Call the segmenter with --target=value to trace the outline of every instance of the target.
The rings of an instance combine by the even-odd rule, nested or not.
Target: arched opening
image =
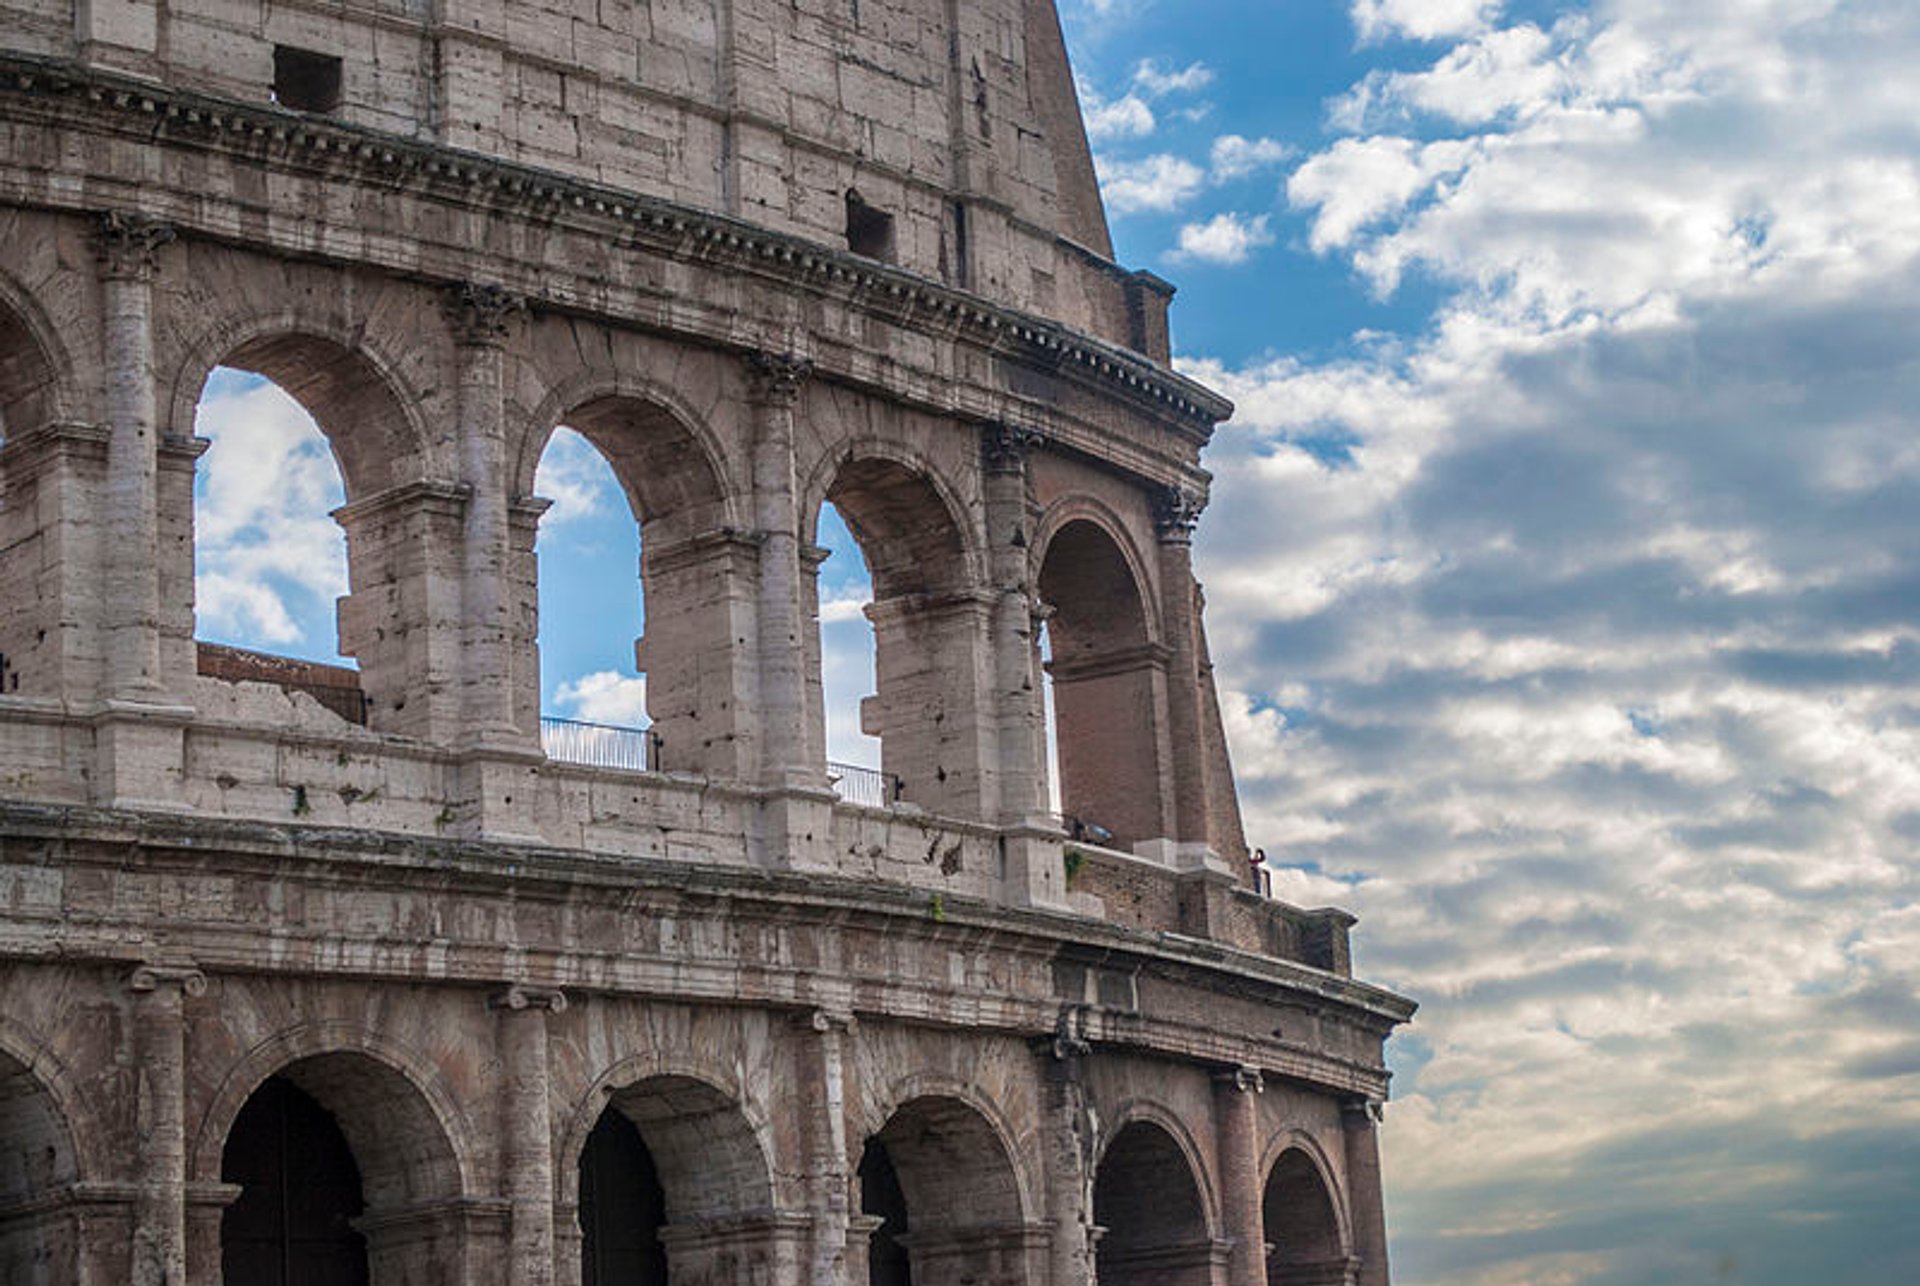
[[[719,472],[698,438],[669,408],[638,398],[606,395],[566,411],[538,455],[538,474],[525,479],[540,497],[517,505],[516,554],[531,554],[538,530],[539,562],[523,561],[517,592],[524,632],[515,650],[539,660],[524,666],[525,690],[516,697],[516,719],[530,721],[536,711],[628,731],[626,735],[594,734],[570,754],[550,735],[548,753],[604,766],[694,772],[723,777],[740,776],[746,751],[736,693],[748,690],[740,622],[751,608],[753,550],[730,530]],[[591,494],[589,522],[570,531],[568,507]],[[574,536],[583,534],[596,548],[582,549]],[[630,580],[637,556],[638,587]]]
[[[1133,1121],[1113,1138],[1097,1168],[1094,1191],[1094,1219],[1104,1231],[1097,1245],[1097,1277],[1102,1286],[1207,1286],[1213,1279],[1216,1256],[1198,1186],[1185,1152],[1165,1129],[1151,1122]]]
[[[715,1087],[683,1075],[655,1076],[614,1092],[580,1155],[579,1223],[582,1235],[582,1282],[589,1286],[651,1286],[682,1281],[798,1280],[802,1239],[775,1215],[770,1167],[752,1127],[738,1105]]]
[[[666,1221],[665,1194],[651,1156],[637,1127],[621,1112],[611,1107],[605,1110],[589,1136],[579,1163],[579,1222],[582,1233],[582,1286],[664,1286],[668,1279],[666,1258],[659,1234]]]
[[[877,1222],[870,1234],[868,1250],[868,1286],[911,1286],[912,1280],[910,1257],[904,1240],[910,1231],[906,1199],[896,1170],[884,1144],[876,1137],[866,1142],[857,1173],[860,1190],[860,1207],[862,1214]]]
[[[73,570],[57,576],[70,540],[60,521],[69,515],[53,512],[68,494],[99,491],[105,454],[85,463],[48,452],[46,467],[35,467],[22,458],[28,440],[54,421],[57,369],[26,319],[0,303],[0,602],[8,605],[0,614],[0,696],[57,695],[65,678],[63,661],[70,649],[64,637],[74,612],[62,609],[60,585],[79,579]],[[64,486],[57,474],[66,470],[81,471],[81,487]],[[43,503],[42,488],[53,503]]]
[[[231,1130],[222,1159],[221,1181],[241,1186],[240,1194],[224,1213],[221,1232],[223,1282],[253,1286],[363,1286],[368,1281],[367,1244],[354,1224],[365,1208],[359,1171],[345,1138],[329,1112],[286,1078],[275,1076],[260,1087],[242,1109]]]
[[[872,599],[860,609],[873,626],[873,692],[859,701],[859,732],[878,741],[883,790],[893,798],[860,802],[909,801],[937,814],[961,817],[978,816],[984,770],[983,701],[990,686],[982,669],[988,658],[985,604],[970,596],[966,542],[945,498],[925,475],[895,461],[856,457],[841,465],[824,497],[838,517],[867,572]],[[816,531],[831,531],[826,519],[816,518]]]
[[[1012,1286],[1033,1280],[1038,1270],[1026,1232],[1019,1184],[1009,1152],[990,1123],[977,1110],[954,1098],[926,1095],[903,1104],[870,1141],[861,1168],[863,1210],[882,1217],[868,1243],[869,1282],[874,1286]]]
[[[880,737],[868,733],[862,722],[862,703],[876,691],[876,647],[874,626],[869,614],[874,598],[871,574],[860,547],[836,506],[829,501],[822,504],[817,522],[814,548],[813,613],[818,624],[821,713],[828,770],[836,790],[851,802],[877,807],[892,805],[901,789],[898,779],[880,771],[883,749]]]
[[[69,1215],[50,1199],[70,1188],[77,1178],[75,1153],[67,1128],[50,1095],[23,1063],[0,1053],[0,1282],[67,1282],[79,1280],[78,1243]]]
[[[339,717],[385,731],[424,734],[435,727],[457,696],[445,678],[445,646],[408,624],[431,619],[429,572],[459,535],[458,501],[431,488],[401,485],[419,478],[418,437],[401,399],[367,355],[323,337],[272,333],[240,344],[224,355],[200,386],[193,427],[206,452],[197,467],[174,466],[163,451],[160,485],[163,667],[236,683],[255,682],[306,695]],[[191,548],[191,560],[170,553]]]
[[[220,1178],[241,1188],[220,1219],[220,1250],[226,1282],[281,1286],[408,1282],[451,1286],[461,1278],[465,1233],[457,1211],[463,1185],[447,1133],[423,1094],[397,1069],[363,1054],[340,1052],[300,1059],[263,1080],[236,1112],[222,1143]]]
[[[1352,1281],[1354,1266],[1343,1249],[1340,1227],[1331,1196],[1318,1168],[1304,1151],[1292,1147],[1282,1154],[1271,1170],[1263,1194],[1263,1229],[1268,1248],[1268,1280],[1271,1286],[1321,1286]]]
[[[585,437],[563,426],[553,432],[540,459],[535,481],[538,495],[549,502],[540,517],[537,548],[539,699],[543,743],[552,759],[645,771],[654,766],[641,656],[645,619],[640,577],[641,551],[639,521],[609,462]]]
[[[1140,842],[1171,834],[1160,742],[1165,724],[1166,654],[1151,640],[1140,580],[1117,542],[1100,524],[1077,518],[1064,524],[1048,541],[1038,583],[1045,616],[1043,646],[1049,680],[1050,744],[1056,758],[1059,806],[1074,836],[1125,850]]]

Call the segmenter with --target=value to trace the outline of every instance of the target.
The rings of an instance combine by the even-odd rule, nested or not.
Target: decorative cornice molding
[[[773,277],[813,291],[824,290],[864,312],[924,327],[931,322],[962,342],[1096,385],[1158,414],[1175,416],[1199,441],[1233,412],[1231,403],[1196,382],[1117,345],[962,291],[795,236],[640,194],[495,158],[403,138],[376,130],[162,86],[71,62],[0,53],[0,95],[78,101],[101,119],[98,128],[133,131],[149,142],[205,149],[326,176],[337,182],[363,182],[533,221],[567,220],[664,256]]]

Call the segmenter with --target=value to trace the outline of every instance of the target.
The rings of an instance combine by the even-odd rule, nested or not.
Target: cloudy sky
[[[1121,257],[1179,282],[1175,337],[1184,367],[1238,402],[1207,460],[1217,479],[1197,551],[1251,839],[1273,855],[1283,896],[1355,910],[1361,970],[1424,1005],[1391,1048],[1397,1079],[1385,1138],[1396,1279],[1402,1286],[1920,1282],[1920,433],[1920,5],[1828,0],[1061,0]],[[202,633],[324,658],[344,573],[326,522],[297,522],[247,480],[270,440],[312,515],[338,501],[324,446],[269,386],[222,376],[202,410]],[[563,437],[543,462],[545,587],[574,601],[633,602],[632,621],[545,639],[547,705],[557,713],[631,723],[640,709],[631,521],[592,450]],[[874,760],[852,727],[851,701],[870,688],[858,553],[832,527],[823,591],[835,758]]]

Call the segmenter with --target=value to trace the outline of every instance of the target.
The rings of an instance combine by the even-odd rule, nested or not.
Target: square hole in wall
[[[275,46],[272,100],[283,107],[299,111],[325,113],[335,111],[341,103],[343,74],[341,57],[284,46]]]
[[[895,250],[895,229],[893,216],[880,208],[868,204],[855,189],[845,193],[847,246],[853,253],[874,259],[892,262]]]

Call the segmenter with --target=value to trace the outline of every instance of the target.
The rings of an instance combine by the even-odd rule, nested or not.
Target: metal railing
[[[861,766],[829,762],[828,767],[829,780],[836,793],[848,803],[872,808],[886,808],[900,802],[905,784],[897,776],[880,770]]]
[[[583,766],[643,772],[658,771],[660,739],[649,730],[592,723],[542,715],[540,722],[542,747],[550,760]]]

